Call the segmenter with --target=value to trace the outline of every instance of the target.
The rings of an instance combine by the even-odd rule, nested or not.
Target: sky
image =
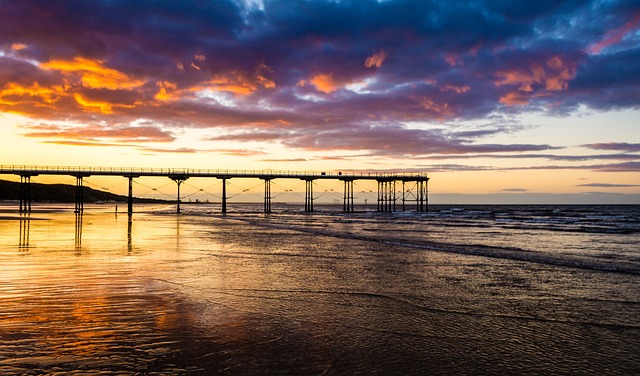
[[[392,171],[428,173],[431,202],[495,203],[542,202],[640,203],[640,1],[506,1],[438,1],[422,0],[300,1],[240,0],[234,1],[0,0],[0,165],[31,165],[309,171]]]

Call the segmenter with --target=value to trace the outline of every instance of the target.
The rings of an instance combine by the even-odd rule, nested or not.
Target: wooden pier
[[[128,201],[127,210],[128,214],[133,214],[133,180],[142,177],[166,177],[177,183],[177,213],[180,213],[180,185],[191,177],[222,179],[222,212],[227,213],[227,196],[226,187],[228,179],[258,179],[264,181],[264,213],[271,213],[271,184],[274,179],[295,179],[305,181],[305,212],[314,212],[314,198],[313,189],[315,180],[335,180],[343,182],[343,212],[354,212],[354,180],[376,181],[378,186],[377,211],[395,211],[399,209],[397,202],[401,201],[401,211],[408,211],[407,203],[413,203],[416,211],[421,212],[428,211],[428,183],[429,179],[425,173],[397,173],[393,172],[377,173],[355,173],[329,172],[311,173],[307,172],[228,170],[125,168],[107,168],[43,166],[0,166],[0,175],[20,175],[20,212],[31,212],[31,178],[40,175],[63,175],[76,177],[75,213],[81,213],[84,209],[83,179],[92,176],[120,176],[128,179]],[[406,190],[407,183],[416,183],[410,190]],[[401,184],[401,196],[396,188]]]

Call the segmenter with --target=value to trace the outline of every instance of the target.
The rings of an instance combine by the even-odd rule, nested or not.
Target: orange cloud
[[[462,86],[452,85],[447,84],[439,90],[442,92],[451,91],[453,91],[460,94],[460,93],[464,93],[469,91],[470,90],[470,86],[466,85]]]
[[[83,97],[80,93],[74,94],[74,98],[79,105],[88,110],[96,112],[100,112],[105,114],[109,114],[113,113],[112,106],[110,103],[101,101],[93,101]]]
[[[97,142],[105,140],[128,143],[135,142],[173,142],[175,138],[172,133],[153,126],[123,126],[112,128],[95,125],[87,125],[71,127],[66,127],[55,125],[39,125],[27,127],[33,131],[23,134],[28,137],[59,139],[66,139],[62,141],[49,140],[43,142],[54,143],[63,142],[67,144],[76,144],[90,142]]]
[[[43,87],[38,84],[38,82],[35,82],[29,86],[24,86],[10,82],[5,85],[5,87],[0,90],[0,104],[12,106],[28,102],[36,102],[36,105],[44,106],[53,104],[58,101],[61,97],[65,95],[65,89],[61,86]]]
[[[251,77],[240,72],[236,71],[224,74],[216,74],[208,81],[204,83],[204,85],[192,89],[192,91],[197,91],[205,89],[216,91],[229,92],[238,95],[246,96],[256,91],[259,87],[268,88],[273,88],[276,86],[275,82],[267,77],[268,73],[272,71],[265,65],[261,63]]]
[[[24,49],[27,48],[27,45],[20,43],[14,43],[11,45],[11,49],[15,51],[19,51]]]
[[[266,76],[271,75],[272,71],[266,64],[263,63],[258,66],[254,75],[257,82],[262,86],[266,88],[275,88],[276,86],[275,82]]]
[[[173,100],[179,98],[179,96],[169,92],[177,89],[177,84],[165,81],[162,82],[157,82],[156,84],[159,88],[158,93],[153,97],[157,100],[162,101],[168,101]]]
[[[586,51],[591,54],[599,54],[601,50],[611,45],[615,44],[619,42],[626,36],[633,31],[640,28],[640,14],[637,14],[636,16],[627,22],[623,25],[606,33],[602,40],[589,46]]]
[[[77,57],[70,61],[60,60],[55,60],[45,63],[40,63],[40,68],[47,70],[52,70],[59,71],[71,76],[76,76],[80,78],[82,85],[88,88],[117,90],[115,89],[132,89],[144,85],[144,81],[134,79],[122,72],[104,66],[102,61],[86,59],[81,57]]]
[[[511,92],[499,99],[501,103],[509,105],[520,104],[526,104],[529,98],[533,98],[546,95],[551,91],[561,91],[567,89],[569,81],[575,76],[576,70],[575,64],[566,62],[558,56],[554,56],[546,61],[545,66],[535,63],[531,64],[530,70],[516,70],[496,72],[498,80],[493,83],[497,86],[512,85],[518,85],[517,92]]]
[[[238,73],[236,72],[227,75],[216,74],[212,79],[205,83],[206,87],[211,90],[229,92],[238,95],[248,95],[257,90],[257,86],[247,79]]]
[[[89,99],[85,97],[78,93],[75,93],[73,96],[77,103],[85,109],[94,112],[99,112],[105,114],[109,114],[113,113],[113,107],[129,108],[133,108],[133,105],[115,104],[104,101],[100,101]]]
[[[430,99],[426,98],[422,100],[422,105],[425,110],[433,111],[441,117],[450,116],[454,114],[452,110],[448,108],[448,103],[437,103]]]
[[[529,99],[530,99],[530,96],[524,94],[524,93],[517,91],[513,91],[515,92],[510,92],[499,99],[499,102],[503,104],[511,106],[514,105],[523,105],[527,104]]]
[[[371,56],[366,59],[364,65],[368,68],[374,67],[378,68],[382,67],[383,62],[386,58],[386,54],[382,49],[377,53],[375,53]]]
[[[319,74],[310,78],[309,83],[315,86],[317,90],[328,94],[338,89],[339,86],[334,80],[331,73],[327,74]]]

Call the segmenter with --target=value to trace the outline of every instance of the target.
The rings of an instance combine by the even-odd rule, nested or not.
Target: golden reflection
[[[75,218],[75,248],[77,252],[81,252],[82,235],[83,215],[80,211],[80,213],[76,213]]]
[[[30,219],[30,213],[22,213],[20,217],[19,224],[20,228],[19,233],[20,238],[19,239],[19,250],[25,250],[29,247]]]
[[[131,213],[128,214],[127,233],[127,250],[129,255],[131,254],[132,250],[132,217]]]

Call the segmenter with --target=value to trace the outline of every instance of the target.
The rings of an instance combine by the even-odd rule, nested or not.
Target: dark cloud
[[[210,138],[213,141],[267,141],[280,143],[290,148],[313,151],[328,150],[375,150],[369,155],[402,155],[406,156],[425,155],[435,153],[462,154],[468,153],[517,152],[536,151],[554,149],[551,145],[519,144],[472,144],[468,138],[456,137],[459,135],[468,136],[467,131],[461,134],[451,133],[441,130],[420,130],[388,125],[376,127],[359,125],[350,127],[334,126],[319,127],[313,132],[306,132],[297,130],[265,131],[258,129],[253,129]]]
[[[640,172],[640,162],[622,162],[624,163],[601,164],[577,165],[540,165],[530,166],[508,167],[486,166],[480,166],[457,164],[437,164],[421,165],[411,170],[417,172],[427,170],[431,172],[462,171],[507,171],[530,170],[580,170],[602,172]]]
[[[636,143],[618,143],[612,142],[610,143],[606,143],[586,144],[581,146],[585,147],[598,150],[613,150],[631,152],[636,152],[640,151],[640,144]]]
[[[621,184],[601,183],[591,183],[587,184],[581,184],[577,186],[583,187],[587,187],[606,188],[622,188],[633,187],[637,187],[640,185],[626,184]]]
[[[601,160],[622,160],[633,161],[640,160],[640,155],[636,154],[600,154],[578,155],[546,154],[518,153],[517,154],[469,154],[453,155],[449,154],[429,155],[424,158],[438,160],[455,158],[464,159],[486,158],[499,159],[545,159],[559,161],[578,161]]]
[[[17,113],[48,122],[66,121],[91,130],[100,129],[98,138],[119,139],[114,134],[145,121],[152,122],[163,133],[149,138],[132,137],[132,142],[170,141],[177,138],[175,129],[216,128],[213,140],[256,141],[305,150],[349,150],[378,155],[523,153],[553,149],[550,145],[513,144],[509,145],[481,144],[481,138],[517,130],[518,124],[490,125],[450,131],[411,129],[406,124],[416,122],[439,123],[485,119],[496,113],[517,113],[536,110],[567,114],[582,106],[599,110],[640,108],[640,51],[636,34],[640,26],[640,10],[634,1],[551,1],[519,2],[499,1],[445,2],[432,0],[348,1],[264,1],[261,8],[244,1],[163,1],[0,0],[0,111]],[[79,130],[31,130],[26,133],[33,137],[84,141],[94,138]],[[639,151],[635,148],[610,150]]]

